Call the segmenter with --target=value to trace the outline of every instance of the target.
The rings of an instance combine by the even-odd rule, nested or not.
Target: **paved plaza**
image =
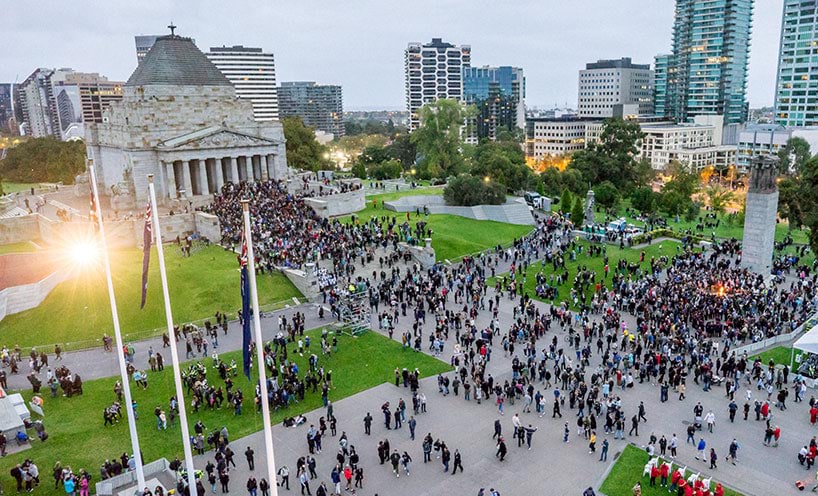
[[[776,411],[773,424],[781,426],[783,434],[779,448],[763,446],[764,422],[755,422],[753,413],[745,422],[740,412],[734,425],[728,421],[728,400],[722,387],[705,392],[691,381],[684,402],[671,392],[669,402],[659,403],[659,386],[644,383],[624,391],[618,388],[612,393],[622,397],[626,420],[632,416],[641,400],[647,407],[647,422],[639,425],[639,434],[624,441],[605,435],[599,425],[597,451],[606,436],[611,444],[607,464],[588,452],[588,443],[576,430],[576,411],[563,407],[563,419],[551,419],[552,392],[543,390],[549,401],[543,418],[534,413],[522,413],[522,403],[506,404],[505,415],[500,415],[493,399],[479,404],[451,394],[445,397],[438,392],[436,377],[421,380],[421,390],[428,397],[428,412],[417,417],[416,441],[411,441],[406,423],[401,430],[385,430],[380,407],[387,400],[394,407],[402,397],[411,408],[411,390],[394,386],[392,377],[384,377],[385,384],[334,403],[334,413],[338,420],[338,436],[345,431],[360,455],[365,477],[363,490],[358,490],[358,495],[476,494],[481,487],[497,489],[502,494],[580,494],[588,486],[598,488],[607,469],[628,441],[642,446],[652,433],[669,438],[676,432],[680,443],[678,462],[748,494],[786,494],[794,491],[795,479],[811,479],[813,475],[797,463],[796,454],[812,435],[806,405],[790,403],[789,411]],[[295,470],[297,458],[308,455],[306,435],[310,423],[317,423],[324,410],[307,413],[307,425],[289,428],[274,426],[276,464],[290,467],[290,491],[299,491]],[[693,420],[693,406],[699,401],[716,414],[715,433],[701,434],[720,456],[719,469],[710,471],[707,464],[695,460],[695,447],[684,443],[687,425]],[[262,432],[244,438],[230,441],[236,456],[237,468],[231,470],[231,492],[242,491],[250,473],[242,454],[249,444],[256,452],[255,478],[266,477]],[[112,353],[101,354],[98,349],[66,354],[65,365],[89,379],[116,374],[116,356]],[[428,433],[445,442],[452,452],[461,450],[465,472],[454,475],[444,472],[439,459],[423,465],[422,438]],[[413,460],[411,476],[394,477],[389,466],[378,464],[377,442],[388,438],[392,448],[408,452]],[[310,483],[313,493],[321,481],[328,482],[338,449],[338,437],[325,436],[323,453],[317,455],[319,479]],[[496,341],[487,372],[500,382],[511,377],[511,356],[503,356],[502,348]],[[511,416],[519,411],[523,424],[537,428],[531,450],[519,448],[512,436]],[[502,463],[495,457],[494,420],[500,419],[510,454]],[[298,310],[307,314],[307,329],[329,324],[329,320],[318,320],[316,305],[307,304],[277,312],[289,315]],[[240,348],[240,328],[233,322],[227,335],[220,337],[220,352]],[[503,296],[499,312],[500,329],[507,330],[512,320],[512,301]],[[161,351],[161,339],[135,343],[137,364],[146,359],[148,346]],[[740,442],[739,463],[734,466],[725,461],[728,446],[734,437]],[[562,347],[565,333],[557,324],[538,342],[538,348],[545,347],[555,333]],[[277,318],[261,319],[265,339],[271,339],[277,330]],[[363,417],[369,411],[373,417],[372,436],[364,436]],[[411,318],[400,319],[394,337],[411,328]],[[485,328],[490,322],[486,311],[479,313],[476,327]],[[451,361],[453,336],[449,338],[441,360]],[[26,387],[23,375],[9,377],[11,387]],[[569,444],[562,443],[563,426],[567,421],[571,430]],[[212,451],[196,459],[198,469],[214,456]],[[744,381],[735,398],[743,406],[746,389]],[[599,363],[599,357],[592,357],[589,375]],[[753,398],[767,395],[751,387]],[[423,333],[427,336],[433,324],[429,319]],[[542,312],[550,305],[536,302]],[[642,473],[633,473],[634,483]],[[381,332],[373,321],[373,332]]]

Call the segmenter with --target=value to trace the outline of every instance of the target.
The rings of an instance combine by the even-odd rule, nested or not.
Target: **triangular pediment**
[[[156,148],[167,151],[184,150],[211,149],[242,147],[265,146],[274,146],[278,144],[274,141],[269,140],[252,136],[233,130],[228,129],[220,126],[213,126],[182,135],[162,142]]]

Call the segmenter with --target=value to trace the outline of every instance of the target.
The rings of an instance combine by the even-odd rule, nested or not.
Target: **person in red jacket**
[[[769,402],[765,401],[762,405],[761,408],[761,412],[762,418],[766,420],[768,416],[769,412]]]
[[[669,473],[670,468],[669,464],[665,463],[663,463],[660,469],[661,485],[663,487],[667,487],[667,481]]]
[[[724,490],[721,484],[722,483],[717,483],[714,493],[714,496],[724,496]]]
[[[669,492],[674,492],[677,488],[681,479],[682,479],[682,475],[678,469],[673,472],[673,473],[671,477],[671,484],[669,488]]]
[[[818,420],[818,405],[814,405],[810,408],[809,412],[810,416],[810,424],[815,425]]]
[[[678,494],[684,494],[689,489],[691,489],[691,495],[692,493],[692,489],[690,486],[684,478],[680,476],[678,482]]]
[[[655,482],[657,477],[659,476],[660,472],[656,465],[655,465],[651,468],[650,475],[650,485],[651,487],[655,487]]]

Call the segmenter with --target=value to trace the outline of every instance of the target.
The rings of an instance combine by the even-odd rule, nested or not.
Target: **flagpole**
[[[151,173],[148,177],[151,207],[152,227],[155,233],[155,239],[159,262],[159,266],[164,300],[168,335],[171,340],[171,355],[173,367],[173,371],[181,428],[189,491],[191,495],[195,494],[196,488],[195,469],[190,440],[188,423],[181,376],[181,371],[177,348],[174,337],[173,320],[164,258],[160,224],[155,193],[154,178]]]
[[[102,253],[111,308],[114,332],[117,345],[116,353],[117,353],[120,372],[126,403],[125,408],[127,415],[136,473],[140,491],[146,487],[140,448],[132,399],[130,385],[123,354],[124,347],[122,340],[115,295],[112,280],[112,276],[103,219],[100,206],[94,165],[92,158],[88,162],[90,174],[92,191],[94,200],[100,238],[102,246]]]
[[[257,363],[259,374],[261,403],[268,474],[268,485],[273,496],[278,496],[278,491],[276,483],[276,472],[273,447],[272,428],[270,416],[269,403],[266,379],[266,366],[264,360],[264,346],[260,322],[260,313],[255,273],[255,265],[249,207],[249,200],[241,200],[244,220],[245,236],[247,251],[247,269],[249,277],[256,349],[257,353]],[[250,316],[244,315],[245,320]]]

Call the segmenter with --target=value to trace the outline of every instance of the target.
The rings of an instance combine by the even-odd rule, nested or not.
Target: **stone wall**
[[[3,289],[0,293],[0,320],[4,319],[5,316],[21,312],[38,306],[58,284],[73,277],[73,271],[67,270],[58,270],[38,282],[30,284],[15,286]]]
[[[203,212],[196,212],[194,215],[194,220],[195,230],[203,237],[214,243],[218,243],[221,239],[221,232],[218,217],[215,215]]]
[[[430,195],[405,196],[397,200],[384,202],[384,207],[388,210],[399,212],[414,212],[426,208],[430,214],[443,214],[454,215],[477,220],[488,220],[512,224],[525,225],[534,225],[535,221],[527,204],[516,200],[511,200],[502,205],[479,205],[471,207],[451,206],[446,205],[442,196]]]
[[[772,193],[760,193],[748,192],[746,200],[746,208],[743,239],[742,244],[742,266],[765,276],[770,274],[772,262],[774,244],[776,220],[779,193],[776,191]]]
[[[306,198],[304,200],[307,205],[314,209],[317,214],[322,218],[326,218],[346,215],[363,210],[366,206],[365,198],[363,188],[359,190],[320,197]]]
[[[305,297],[309,300],[314,300],[320,293],[317,280],[314,276],[315,263],[307,263],[305,266],[305,270],[295,269],[283,269],[282,272]]]
[[[40,238],[40,230],[38,221],[39,213],[29,215],[0,219],[0,245],[18,243],[34,240]]]
[[[436,256],[431,244],[431,238],[425,238],[425,246],[413,246],[403,242],[399,243],[400,248],[407,251],[412,255],[413,259],[419,263],[424,269],[428,269],[435,265],[436,261]]]

